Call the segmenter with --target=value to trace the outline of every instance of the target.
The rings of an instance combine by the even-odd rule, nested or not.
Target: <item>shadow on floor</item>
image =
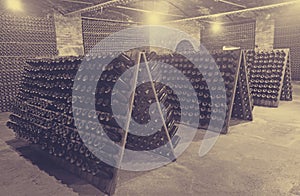
[[[84,180],[81,179],[77,176],[63,169],[46,156],[48,156],[45,152],[41,151],[37,151],[34,147],[32,147],[26,142],[20,139],[13,139],[5,142],[10,146],[22,157],[23,157],[41,170],[48,174],[49,176],[53,176],[64,184],[73,189],[73,191],[81,195],[94,195],[101,196],[105,195],[99,190]],[[119,175],[121,179],[117,182],[117,186],[129,182],[138,177],[146,174],[148,172],[138,172],[120,171]]]
[[[11,139],[5,142],[10,146],[19,154],[41,170],[60,181],[64,184],[73,189],[73,191],[81,195],[105,195],[101,191],[84,180],[81,179],[75,175],[63,169],[59,166],[55,164],[52,160],[48,158],[47,152],[42,152],[37,150],[31,146],[26,142],[20,139]],[[120,171],[119,175],[121,180],[117,182],[117,187],[127,183],[139,177],[144,175],[149,172],[136,172]],[[199,130],[194,139],[196,141],[203,140],[204,134],[205,136],[205,131]],[[249,123],[249,121],[233,120],[230,122],[230,126],[233,126],[246,123]]]
[[[5,142],[10,146],[23,157],[39,168],[41,170],[45,172],[49,175],[54,177],[58,180],[65,184],[69,187],[73,189],[73,191],[79,194],[80,195],[104,195],[102,192],[87,182],[81,179],[75,175],[61,168],[48,158],[46,154],[35,150],[30,145],[23,141],[18,139],[15,139]]]
[[[231,119],[229,123],[229,130],[231,126],[234,126],[244,124],[251,123],[252,121],[241,120],[237,119]]]

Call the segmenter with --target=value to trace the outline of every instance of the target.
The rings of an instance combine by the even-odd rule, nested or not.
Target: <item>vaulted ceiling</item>
[[[153,12],[161,17],[165,21],[179,20],[192,17],[203,16],[226,12],[241,10],[275,4],[290,2],[293,0],[21,0],[23,3],[27,12],[38,11],[47,13],[51,10],[55,10],[67,15],[74,13],[80,13],[82,16],[127,21],[143,22],[146,14]],[[252,12],[231,14],[222,17],[222,21],[231,21],[254,17],[258,13],[254,11]],[[4,9],[6,0],[0,0],[0,6]]]

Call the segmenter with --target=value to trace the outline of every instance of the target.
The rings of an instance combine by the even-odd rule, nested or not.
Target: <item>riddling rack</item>
[[[129,133],[118,125],[112,112],[111,100],[112,90],[119,77],[135,64],[127,56],[122,54],[107,65],[103,71],[98,81],[98,76],[94,74],[94,70],[98,68],[97,63],[110,57],[87,57],[87,69],[90,69],[92,75],[79,75],[76,79],[87,84],[98,83],[95,95],[96,100],[93,104],[90,96],[78,96],[72,92],[72,87],[86,94],[92,93],[89,86],[73,86],[75,77],[82,61],[82,57],[68,57],[56,59],[38,59],[29,61],[24,74],[18,99],[14,105],[10,120],[7,124],[9,128],[13,129],[17,136],[24,139],[50,154],[49,158],[58,164],[86,180],[108,195],[114,193],[118,169],[105,163],[96,157],[99,153],[111,162],[118,162],[122,154],[119,149],[109,145],[108,140],[101,135],[101,126],[111,141],[125,148],[137,151],[152,150],[155,154],[174,161],[175,157],[173,152],[165,148],[155,151],[159,147],[169,145],[168,140],[173,144],[168,147],[175,147],[179,139],[176,135],[177,129],[176,122],[178,118],[172,105],[176,100],[176,96],[168,96],[173,94],[172,90],[159,83],[146,83],[137,87],[131,108],[132,116],[136,122],[142,123],[150,118],[143,110],[156,102],[160,102],[165,105],[167,116],[165,120],[166,125],[155,133],[144,136],[136,136],[133,130]],[[124,105],[124,117],[128,111],[124,97],[130,94],[130,83],[134,77],[130,77],[128,81],[123,81],[123,91],[118,92],[118,97],[114,100]],[[93,116],[93,111],[85,109],[95,105],[99,122],[89,121]],[[75,126],[74,112],[80,116]],[[79,134],[79,130],[88,129],[84,134]],[[80,102],[82,107],[74,107],[76,102]],[[155,89],[154,93],[149,93],[149,88]],[[136,68],[134,75],[138,73],[139,68]],[[146,62],[146,54],[142,55]]]
[[[213,81],[214,80],[215,70],[212,68],[214,63],[216,63],[220,71],[225,84],[226,94],[226,118],[221,133],[227,134],[230,120],[233,116],[233,118],[252,121],[253,120],[252,111],[252,99],[250,95],[250,90],[248,84],[248,77],[245,64],[245,56],[244,51],[238,50],[236,51],[217,52],[209,53],[201,53],[189,54],[190,58],[194,58],[198,65],[203,67],[205,71],[202,73],[185,57],[179,54],[173,54],[169,55],[157,56],[154,60],[169,64],[181,71],[190,81],[197,94],[200,114],[199,121],[199,128],[208,129],[209,121],[214,118],[221,121],[223,119],[218,119],[218,116],[211,116],[211,111],[212,109],[210,93],[206,82],[203,75],[212,76],[208,78]],[[182,78],[168,77],[167,80],[174,82],[182,80]],[[211,90],[219,91],[218,86],[213,86]],[[222,106],[216,106],[220,111],[218,112],[222,112]],[[186,99],[187,102],[195,100]],[[191,115],[190,113],[185,115]]]
[[[113,194],[117,183],[118,169],[107,164],[98,158],[99,153],[103,153],[105,159],[115,163],[122,160],[124,148],[136,151],[146,151],[153,150],[152,152],[171,161],[176,161],[174,151],[181,137],[176,135],[181,116],[191,114],[181,114],[180,103],[176,94],[170,87],[160,82],[163,75],[150,76],[155,72],[155,61],[168,63],[183,73],[190,81],[197,94],[200,114],[199,121],[199,127],[206,128],[212,117],[210,115],[211,111],[210,94],[202,74],[212,75],[214,71],[209,68],[212,63],[216,62],[225,82],[226,94],[226,120],[222,132],[227,134],[230,118],[233,117],[245,120],[252,120],[252,111],[246,73],[244,63],[243,52],[239,51],[232,52],[214,53],[213,58],[208,54],[197,54],[197,62],[204,67],[205,73],[201,73],[188,61],[181,55],[152,57],[148,65],[146,53],[141,53],[137,65],[127,56],[122,54],[106,65],[99,79],[95,70],[99,68],[97,64],[100,60],[111,59],[107,56],[99,57],[86,57],[85,62],[90,75],[78,75],[75,81],[82,81],[85,85],[74,84],[76,74],[83,61],[83,57],[67,57],[56,59],[32,59],[26,67],[19,94],[7,126],[15,131],[17,136],[26,140],[45,151],[49,153],[49,158],[53,160],[58,164],[76,174],[94,185],[106,194]],[[139,124],[145,124],[152,118],[158,119],[162,118],[163,126],[147,135],[140,136],[137,129],[128,131],[130,116]],[[127,123],[124,129],[116,121],[117,115],[113,114],[112,104],[117,104],[121,106],[121,117],[127,117]],[[137,80],[140,70],[141,63],[145,63],[150,82],[144,82],[138,86]],[[110,141],[121,146],[121,150],[109,145],[108,138],[102,137],[103,129]],[[157,103],[160,113],[154,116],[150,104]],[[133,74],[125,78],[120,77],[130,68],[135,68]],[[92,121],[95,111],[86,109],[95,105],[97,122]],[[121,87],[116,94],[113,90],[118,80]],[[93,95],[91,87],[93,82],[97,82],[97,88]],[[72,92],[72,88],[88,96],[81,96]],[[126,97],[130,97],[130,104],[128,108]],[[96,98],[94,104],[89,94]],[[181,78],[167,78],[167,80],[177,80]],[[81,116],[75,123],[75,116]],[[219,106],[220,112],[224,112],[223,108]],[[218,86],[214,86],[214,90],[218,91]],[[136,87],[134,95],[131,89]],[[185,89],[180,87],[183,95]],[[162,109],[158,103],[164,104]],[[117,96],[112,100],[113,93]],[[76,107],[79,102],[81,107]],[[82,130],[88,131],[82,134]],[[152,114],[150,118],[148,111]],[[164,111],[166,117],[162,116]]]
[[[281,91],[281,95],[280,100],[287,101],[291,101],[293,100],[292,91],[292,82],[291,84],[292,77],[291,79],[292,75],[291,65],[290,61],[291,62],[290,52],[287,59],[286,70],[284,76],[282,89]]]
[[[278,107],[280,100],[288,101],[292,101],[292,89],[291,78],[290,53],[289,49],[278,49],[268,52],[264,51],[256,52],[252,50],[248,50],[246,54],[247,67],[250,73],[250,88],[252,95],[254,99],[254,105],[272,107]]]
[[[19,95],[7,126],[13,129],[17,136],[37,145],[43,150],[51,154],[50,158],[63,167],[85,179],[97,187],[105,193],[113,192],[116,169],[99,160],[96,156],[89,151],[83,143],[83,139],[89,139],[96,148],[104,143],[96,139],[80,137],[77,129],[74,124],[74,120],[72,110],[72,88],[74,79],[82,60],[81,58],[71,57],[66,58],[32,60],[25,68],[25,72]],[[99,127],[93,124],[83,123],[79,126],[88,126],[96,133]],[[80,113],[84,117],[90,113],[83,108],[76,108],[76,112]],[[111,150],[115,152],[116,148]]]

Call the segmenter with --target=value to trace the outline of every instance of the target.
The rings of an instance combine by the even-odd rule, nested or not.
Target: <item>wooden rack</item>
[[[288,49],[276,49],[276,51],[282,51],[286,54],[285,55],[284,61],[281,68],[282,68],[282,72],[280,74],[281,76],[279,82],[279,86],[274,94],[276,94],[276,98],[268,99],[270,98],[263,97],[261,96],[265,96],[265,93],[261,92],[258,93],[253,91],[257,88],[253,85],[253,80],[250,80],[250,85],[252,90],[251,94],[252,92],[253,95],[258,94],[259,96],[260,97],[254,96],[254,105],[260,106],[273,107],[278,107],[279,105],[280,100],[291,101],[292,99],[292,93],[291,74],[291,70],[290,65],[291,61],[290,56],[290,50]],[[263,76],[263,74],[251,71],[255,69],[252,67],[256,65],[253,62],[253,58],[251,61],[250,58],[246,58],[247,65],[249,66],[250,72],[250,78],[255,77],[260,75]],[[258,57],[259,53],[255,52],[253,57],[254,59],[258,59]],[[263,90],[268,90],[271,88],[260,88]],[[250,52],[254,52],[252,51],[246,51],[246,53]],[[269,71],[272,71],[272,68],[270,68]],[[268,84],[272,85],[274,84],[270,83]],[[273,52],[275,51],[270,51]]]
[[[226,134],[228,131],[229,123],[232,117],[243,120],[248,120],[252,121],[253,117],[252,114],[252,110],[253,106],[248,83],[248,73],[246,72],[245,59],[245,55],[244,51],[236,50],[237,51],[226,52],[228,53],[220,52],[215,52],[211,54],[200,54],[202,53],[191,54],[190,58],[205,59],[201,62],[201,66],[206,66],[208,69],[211,65],[210,59],[212,55],[214,59],[219,68],[220,71],[223,76],[225,83],[230,83],[230,85],[225,85],[226,92],[227,96],[227,107],[225,120],[223,128],[220,133]],[[155,59],[171,65],[177,68],[181,71],[187,71],[181,68],[192,64],[182,56],[177,54],[172,54],[170,55],[165,55],[156,57]],[[222,68],[223,65],[222,58],[234,58],[234,62],[231,62],[230,67],[232,64],[234,70],[233,73],[229,73],[227,69]],[[203,129],[208,129],[209,122],[211,117],[204,119],[205,123],[201,123],[201,118],[198,128]],[[225,74],[229,74],[231,80],[233,77],[233,81],[229,82],[225,75]],[[207,69],[202,74],[206,75],[210,74],[211,70]],[[198,85],[203,85],[203,81],[198,83],[193,83],[194,87]],[[198,95],[198,102],[201,103],[202,98]],[[193,66],[189,69],[196,69]],[[170,78],[170,82],[174,79]],[[210,130],[213,131],[220,131],[218,130]],[[232,87],[227,87],[232,85]],[[185,77],[189,77],[188,75]]]
[[[58,110],[61,104],[68,108],[68,101],[71,95],[70,93],[72,89],[60,89],[59,85],[69,83],[73,80],[58,77],[57,73],[62,73],[70,74],[69,77],[74,78],[77,70],[82,62],[82,57],[67,57],[69,58],[51,59],[31,59],[26,69],[24,80],[22,82],[22,87],[14,107],[13,112],[7,125],[15,131],[17,135],[33,144],[32,146],[38,153],[42,149],[49,152],[42,155],[51,160],[56,164],[66,169],[97,187],[104,193],[110,195],[114,193],[118,177],[118,169],[122,163],[125,149],[128,142],[129,129],[135,98],[135,96],[131,96],[126,125],[122,134],[122,139],[117,143],[121,148],[114,157],[118,157],[116,167],[109,166],[96,157],[92,158],[72,149],[67,151],[59,142],[52,142],[56,137],[67,140],[68,144],[77,145],[84,147],[82,140],[83,135],[78,135],[79,125],[65,123],[71,119],[74,123],[74,117],[70,110],[62,111]],[[174,147],[159,102],[160,98],[156,88],[152,82],[151,87],[159,110],[159,114],[163,124],[163,130],[167,138],[169,152],[165,154],[157,151],[152,152],[164,158],[175,161]],[[137,87],[137,80],[141,63],[145,63],[149,81],[153,81],[152,77],[145,53],[140,53],[138,62],[134,69],[134,79],[131,87],[134,92]],[[55,85],[51,85],[53,81],[40,83],[41,86],[49,84],[47,88],[36,86],[39,82],[34,81],[33,85],[29,77],[49,77],[48,73],[55,78],[59,78]],[[99,175],[92,175],[92,170],[84,169],[79,165],[78,161],[82,160],[91,165],[101,165],[102,170]],[[78,158],[72,163],[65,158],[69,153]],[[121,58],[107,66],[115,66],[115,63],[129,63]],[[60,153],[60,149],[65,149],[65,154],[60,157],[56,151],[57,149]],[[96,133],[90,132],[90,138],[97,137]],[[42,90],[44,91],[45,97],[37,92]],[[49,73],[45,70],[53,69],[57,70]],[[59,97],[50,93],[62,93]],[[105,112],[105,108],[100,108],[99,112]],[[77,108],[83,112],[85,108]],[[106,171],[109,171],[111,175],[107,175]],[[66,137],[61,135],[67,133]],[[65,94],[70,94],[66,97],[62,97],[67,95]]]
[[[74,119],[71,110],[61,111],[61,104],[68,106],[69,102],[71,89],[57,89],[62,84],[66,84],[70,80],[56,76],[62,72],[75,74],[82,62],[82,58],[70,57],[53,60],[33,60],[26,70],[22,88],[19,95],[19,100],[13,110],[13,112],[7,125],[11,128],[21,137],[36,145],[33,147],[39,150],[41,146],[48,152],[45,156],[64,168],[84,179],[98,188],[106,194],[111,195],[115,192],[119,171],[118,167],[113,167],[105,164],[95,157],[87,156],[87,159],[85,154],[79,154],[74,147],[70,150],[65,152],[77,157],[73,163],[66,159],[65,155],[60,156],[56,153],[55,148],[59,150],[64,148],[57,146],[61,144],[54,139],[60,137],[75,145],[85,146],[82,141],[77,129],[74,124],[66,124],[65,122]],[[212,55],[216,58],[207,61],[208,54],[198,54],[207,68],[207,73],[201,74],[212,74],[209,66],[215,60],[226,84],[225,86],[227,98],[226,116],[223,128],[220,133],[227,133],[230,120],[232,117],[244,120],[252,120],[252,105],[249,91],[248,80],[245,64],[245,55],[243,51],[238,50],[227,53],[217,53]],[[176,161],[174,150],[177,143],[173,141],[177,128],[174,124],[175,131],[171,132],[168,127],[159,103],[162,95],[158,93],[158,89],[156,85],[145,53],[140,53],[137,63],[134,68],[133,83],[129,84],[132,92],[136,90],[137,86],[137,80],[142,61],[146,67],[147,74],[150,84],[147,88],[153,91],[153,95],[159,112],[159,116],[163,123],[161,131],[166,135],[165,139],[168,143],[168,153],[154,151],[152,152],[172,161]],[[131,96],[128,110],[126,114],[127,119],[119,141],[115,141],[121,148],[121,150],[117,149],[116,153],[113,157],[119,156],[118,166],[122,163],[125,149],[130,141],[129,125],[134,107],[135,100],[135,96]],[[32,84],[27,80],[29,76],[49,77],[48,73],[58,79],[59,85],[51,86],[51,85],[46,88],[38,87],[34,90],[36,83]],[[174,59],[170,55],[166,58],[162,57],[158,57],[161,61],[169,64],[175,66],[182,71],[189,71],[183,63],[190,63],[179,56]],[[101,165],[100,175],[92,175],[92,170],[84,169],[77,160],[83,160],[94,166],[95,162]],[[97,112],[107,112],[105,107],[96,108]],[[97,134],[90,132],[89,138],[95,138]],[[128,63],[123,57],[116,62]],[[207,125],[203,126],[199,122],[199,128],[208,129]],[[46,70],[53,68],[57,70],[50,73]],[[110,69],[107,69],[104,75],[112,73]],[[57,90],[64,95],[56,96]],[[145,146],[153,144],[145,142]],[[71,74],[69,77],[73,78],[76,76]],[[197,81],[192,84],[197,86]],[[224,68],[224,62],[228,63]],[[110,68],[116,64],[110,64]],[[44,86],[48,83],[40,83]],[[201,94],[201,88],[197,92]],[[84,108],[78,108],[83,112]],[[174,78],[175,82],[179,78]],[[201,85],[206,82],[201,81]],[[41,140],[36,140],[38,136]],[[108,170],[111,175],[107,175]],[[195,76],[194,79],[200,79]],[[181,92],[184,93],[184,87]],[[199,97],[200,101],[204,99]],[[135,140],[133,144],[138,143]],[[39,91],[43,91],[41,95]],[[74,103],[70,106],[74,107]],[[61,136],[64,134],[68,136]]]

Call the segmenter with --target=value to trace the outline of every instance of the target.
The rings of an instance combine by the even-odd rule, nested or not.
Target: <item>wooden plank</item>
[[[283,50],[285,53],[286,54],[285,59],[283,66],[283,69],[280,83],[279,90],[277,98],[275,105],[276,107],[279,106],[279,103],[283,87],[284,83],[284,79],[287,67],[288,58],[289,54],[289,49],[277,49],[279,50]]]
[[[288,55],[287,66],[286,71],[284,76],[283,87],[281,94],[280,100],[287,101],[292,101],[292,88],[291,79],[292,81],[291,76],[291,66],[290,64],[291,60],[290,55],[290,51]],[[290,96],[288,98],[286,94],[287,92]]]
[[[235,95],[236,94],[236,90],[238,82],[239,75],[241,62],[242,62],[242,52],[243,51],[239,50],[239,57],[237,66],[236,71],[234,77],[234,81],[233,90],[231,98],[230,103],[228,106],[229,109],[227,114],[226,115],[225,126],[222,131],[221,133],[223,134],[227,134],[229,131],[229,123],[231,119],[233,107]]]
[[[243,51],[243,56],[244,62],[243,69],[246,75],[246,79],[245,79],[246,81],[248,94],[250,103],[249,102],[250,106],[251,111],[252,111],[253,107],[253,99],[250,89],[250,85],[249,76],[250,72],[248,75],[246,64],[247,62],[246,55],[246,51]],[[253,115],[252,112],[251,113],[253,119]]]
[[[281,77],[279,82],[280,82],[278,93],[275,101],[273,100],[269,100],[261,98],[254,98],[253,103],[253,105],[261,106],[272,107],[277,107],[279,106],[279,102],[281,97],[282,91],[283,90],[285,86],[284,81],[285,74],[288,70],[287,68],[287,64],[289,57],[289,49],[277,49],[273,51],[281,51],[283,50],[286,54],[285,59],[283,63],[283,68]],[[246,60],[247,62],[247,57]],[[252,95],[252,92],[251,93]]]
[[[240,69],[240,76],[242,75],[246,76],[244,78],[244,83],[241,81],[243,81],[241,78],[240,80],[241,86],[242,91],[241,94],[246,96],[248,101],[246,104],[245,100],[245,97],[242,97],[242,104],[244,116],[244,120],[248,120],[252,121],[253,119],[252,109],[253,107],[252,97],[250,92],[248,76],[246,69],[246,60],[245,51],[242,51],[242,61]],[[248,118],[247,115],[247,111],[248,109],[250,115]],[[246,92],[244,93],[243,89],[245,89],[242,87],[245,87]],[[248,106],[248,108],[245,107]]]

